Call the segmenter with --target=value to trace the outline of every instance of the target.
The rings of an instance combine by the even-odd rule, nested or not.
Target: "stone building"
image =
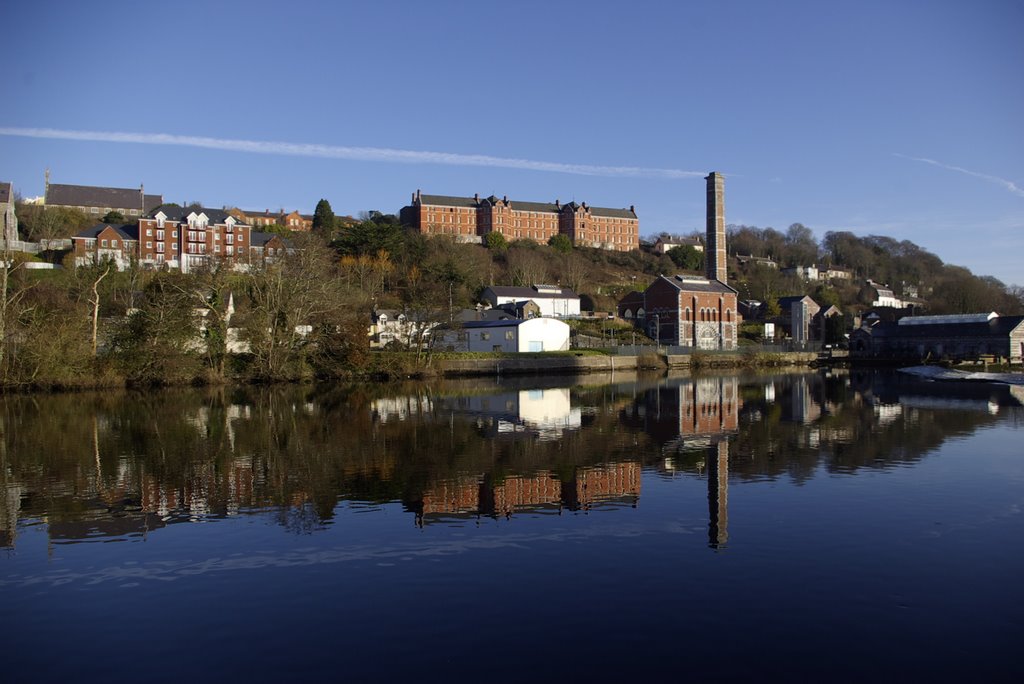
[[[622,251],[637,249],[639,245],[639,223],[634,207],[619,209],[589,206],[586,202],[562,204],[557,200],[553,203],[526,202],[509,200],[507,196],[500,198],[494,195],[482,198],[477,194],[472,197],[426,195],[417,190],[412,196],[411,204],[401,210],[402,223],[424,234],[448,235],[465,242],[480,242],[489,232],[498,232],[508,240],[530,239],[543,244],[557,234],[565,234],[575,245]]]
[[[911,361],[927,359],[975,360],[986,355],[1020,364],[1024,358],[1024,316],[1000,316],[994,313],[980,314],[905,317],[894,323],[887,322],[856,330],[851,335],[851,356],[862,358],[900,359]]]
[[[672,277],[660,276],[642,293],[632,292],[619,302],[618,311],[621,317],[631,320],[662,344],[703,349],[736,349],[740,318],[738,310],[737,291],[727,285],[726,256],[726,237],[724,211],[724,176],[713,172],[707,178],[707,231],[705,243],[706,277],[678,275]]]
[[[45,183],[44,206],[49,207],[62,207],[75,209],[90,216],[101,217],[112,211],[120,212],[128,221],[143,216],[164,203],[161,195],[146,194],[142,185],[137,189],[131,189],[95,186],[53,184],[49,183],[49,174],[47,170]]]
[[[240,221],[255,228],[263,227],[276,224],[293,231],[306,232],[312,230],[313,215],[302,214],[298,211],[286,212],[283,208],[277,212],[270,212],[269,209],[262,211],[249,211],[237,209],[232,209],[228,212]]]
[[[18,241],[18,224],[15,212],[15,198],[12,184],[9,182],[0,182],[0,238],[6,243],[12,243]]]

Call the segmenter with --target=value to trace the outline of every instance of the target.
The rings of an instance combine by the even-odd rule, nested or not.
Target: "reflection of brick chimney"
[[[717,280],[723,283],[727,283],[727,260],[724,209],[724,177],[716,172],[712,172],[706,177],[707,185],[707,213],[705,258],[706,264],[706,277],[710,280]]]

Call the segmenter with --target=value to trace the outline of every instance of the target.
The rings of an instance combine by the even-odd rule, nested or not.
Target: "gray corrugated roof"
[[[75,234],[72,239],[79,238],[94,239],[104,230],[109,227],[115,230],[123,239],[130,240],[138,240],[138,224],[102,224],[102,223],[82,230]]]
[[[13,193],[12,184],[9,182],[0,182],[0,203],[6,203],[11,202],[13,197]]]
[[[901,326],[896,323],[880,323],[870,329],[871,337],[927,338],[942,337],[954,338],[959,337],[978,337],[1008,335],[1024,322],[1024,316],[1000,316],[985,322],[959,323],[941,323],[926,325],[907,325]]]
[[[144,200],[139,189],[132,189],[92,186],[57,184],[49,184],[46,189],[45,204],[63,206],[81,206],[103,208],[124,208],[128,209],[139,208],[144,212],[148,212],[163,203],[163,196],[146,194]]]

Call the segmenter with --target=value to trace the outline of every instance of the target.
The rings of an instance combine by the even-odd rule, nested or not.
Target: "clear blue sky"
[[[714,169],[726,173],[726,221],[780,229],[800,221],[816,233],[842,229],[910,240],[951,262],[1011,283],[1024,284],[1024,3],[1015,0],[804,2],[260,2],[87,3],[38,1],[9,4],[0,56],[6,76],[0,122],[0,175],[25,196],[41,195],[46,167],[53,182],[147,188],[171,201],[310,211],[322,196],[344,215],[372,209],[395,213],[416,189],[438,194],[495,194],[533,201],[573,200],[611,207],[636,206],[644,235],[704,229],[704,174]],[[160,134],[171,144],[113,141],[116,132],[152,142]],[[262,152],[240,151],[238,141],[314,146],[253,145]],[[55,129],[45,137],[26,137],[26,129]],[[93,140],[74,139],[67,131],[90,132]]]

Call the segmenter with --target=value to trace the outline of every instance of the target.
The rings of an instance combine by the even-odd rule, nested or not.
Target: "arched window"
[[[632,319],[633,318],[633,314],[631,309],[626,309],[624,312],[624,318],[628,319]]]

